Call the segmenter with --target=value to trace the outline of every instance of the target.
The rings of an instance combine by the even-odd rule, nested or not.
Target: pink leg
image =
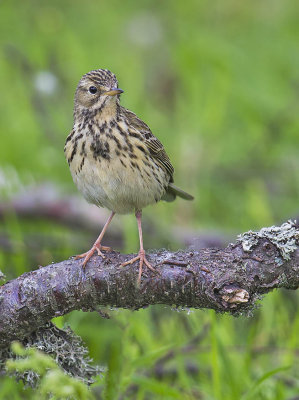
[[[135,215],[137,220],[139,234],[140,244],[140,249],[138,255],[130,260],[126,262],[121,264],[121,266],[125,266],[134,263],[134,262],[139,260],[139,268],[138,281],[137,279],[138,284],[140,283],[143,270],[143,264],[144,264],[151,270],[156,273],[157,272],[147,260],[145,256],[145,251],[143,247],[143,238],[141,222],[142,215],[142,211],[136,211]]]
[[[75,259],[84,258],[83,265],[82,263],[83,268],[85,267],[87,263],[94,253],[96,250],[98,254],[100,257],[105,258],[104,254],[100,250],[109,251],[111,250],[111,248],[104,246],[101,245],[101,242],[108,227],[112,219],[116,212],[112,212],[104,226],[99,236],[94,244],[90,250],[82,254],[76,256]]]

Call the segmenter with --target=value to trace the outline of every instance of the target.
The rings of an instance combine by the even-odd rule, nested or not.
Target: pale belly
[[[120,214],[130,213],[142,209],[148,205],[159,201],[165,192],[169,179],[163,170],[153,165],[154,170],[145,166],[142,162],[137,163],[140,169],[131,167],[131,161],[128,159],[123,160],[126,166],[123,165],[118,157],[108,160],[103,159],[99,162],[91,157],[86,157],[84,164],[81,170],[75,165],[78,164],[75,159],[70,168],[74,182],[87,201]]]

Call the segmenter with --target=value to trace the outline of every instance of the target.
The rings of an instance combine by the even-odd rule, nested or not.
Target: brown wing
[[[166,152],[162,144],[152,133],[150,129],[145,122],[140,119],[131,111],[121,106],[123,113],[128,121],[128,126],[135,128],[141,135],[148,149],[159,165],[166,171],[167,171],[170,176],[170,182],[173,182],[173,177],[174,169]]]

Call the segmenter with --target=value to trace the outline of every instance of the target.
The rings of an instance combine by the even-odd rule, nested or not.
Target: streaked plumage
[[[124,214],[136,211],[137,218],[141,217],[141,210],[148,205],[162,200],[173,201],[177,195],[190,201],[193,197],[175,186],[173,182],[174,169],[161,143],[152,133],[149,127],[131,111],[121,106],[119,100],[122,90],[118,88],[118,83],[114,74],[107,70],[100,69],[90,72],[83,76],[78,85],[75,96],[74,117],[74,126],[66,141],[65,148],[65,154],[69,164],[73,180],[88,202],[107,208],[114,213]],[[91,250],[85,254],[84,266],[95,250],[101,255],[101,245],[98,240]],[[145,257],[141,255],[139,280],[141,275],[143,262],[150,266]]]

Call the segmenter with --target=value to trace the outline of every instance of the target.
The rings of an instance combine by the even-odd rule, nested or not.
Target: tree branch
[[[260,232],[248,232],[240,236],[235,244],[230,244],[226,249],[203,249],[199,251],[178,251],[174,253],[164,250],[160,250],[147,256],[151,263],[158,268],[159,274],[154,274],[149,271],[144,272],[139,288],[137,285],[138,265],[128,266],[123,268],[119,265],[128,259],[130,255],[125,255],[114,252],[108,253],[105,261],[97,256],[92,257],[84,271],[81,266],[82,261],[72,259],[53,264],[25,274],[7,283],[0,287],[0,347],[5,347],[13,340],[22,339],[43,325],[53,317],[65,314],[73,310],[95,311],[101,306],[110,306],[135,310],[154,304],[165,304],[177,307],[208,308],[221,312],[239,313],[250,312],[261,295],[277,288],[297,289],[299,285],[299,230],[293,222],[289,221],[280,227],[263,228]]]

